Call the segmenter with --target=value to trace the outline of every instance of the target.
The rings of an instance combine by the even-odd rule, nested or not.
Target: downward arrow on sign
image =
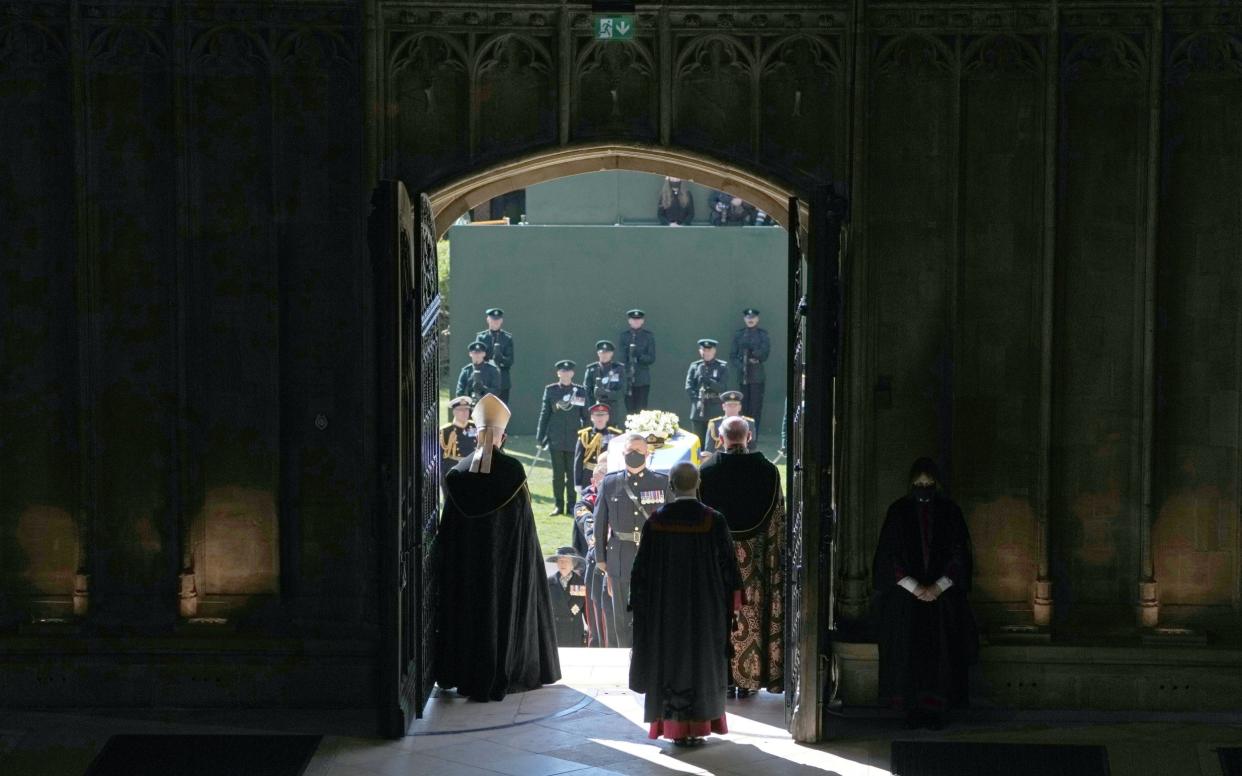
[[[623,35],[629,32],[630,26],[627,22],[619,21],[616,26],[617,30]]]

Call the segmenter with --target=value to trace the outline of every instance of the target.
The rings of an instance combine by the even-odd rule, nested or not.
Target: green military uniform
[[[497,367],[500,373],[500,386],[497,396],[507,404],[511,387],[510,371],[514,361],[514,340],[512,334],[502,328],[494,332],[489,328],[477,333],[475,340],[484,344],[486,350],[487,360]],[[503,317],[503,311],[498,308],[492,308],[487,311],[487,316],[499,318]]]
[[[627,392],[626,365],[613,360],[606,363],[596,361],[589,365],[584,373],[583,384],[587,389],[593,403],[607,404],[610,414],[610,420],[619,423],[624,416],[620,412],[623,398]],[[610,341],[601,340],[595,344],[597,352],[615,352],[615,346]]]
[[[730,354],[730,359],[739,375],[739,384],[743,397],[743,412],[755,419],[755,427],[759,425],[762,413],[766,379],[764,363],[768,360],[771,350],[771,344],[768,332],[757,326],[738,329],[734,334]],[[744,317],[759,316],[759,311],[754,308],[748,308],[742,312]]]
[[[650,389],[650,368],[656,359],[656,348],[654,334],[643,326],[637,329],[627,329],[620,334],[617,341],[620,357],[625,370],[626,389],[625,398],[626,411],[632,414],[646,410]],[[631,320],[645,320],[645,312],[639,309],[627,310],[627,318]]]
[[[690,416],[695,432],[701,440],[705,440],[707,420],[722,413],[720,394],[728,389],[729,371],[728,363],[715,358],[710,361],[700,359],[691,364],[686,376],[685,389],[691,403]],[[700,348],[715,348],[719,344],[714,340],[704,339],[699,341]]]
[[[567,514],[567,507],[571,507],[576,500],[572,474],[573,455],[577,441],[578,431],[589,422],[587,408],[589,403],[586,387],[575,383],[564,384],[559,381],[545,386],[536,435],[538,443],[547,448],[552,462],[554,498],[558,514]],[[562,361],[557,363],[557,370],[574,369],[573,361]]]

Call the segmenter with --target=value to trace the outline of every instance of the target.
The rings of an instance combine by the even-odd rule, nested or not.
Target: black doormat
[[[114,735],[106,743],[83,776],[237,776],[301,776],[310,762],[322,737],[307,735]]]
[[[1242,747],[1222,747],[1217,749],[1222,771],[1224,776],[1242,776]]]
[[[896,776],[1109,776],[1109,769],[1107,752],[1104,746],[1051,745],[991,743],[894,741],[891,750],[891,772]]]

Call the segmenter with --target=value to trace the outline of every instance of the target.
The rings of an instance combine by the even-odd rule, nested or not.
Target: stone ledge
[[[973,703],[1016,708],[1181,711],[1226,711],[1242,709],[1242,649],[1184,646],[1092,646],[1047,644],[1043,645],[992,645],[981,647],[979,663],[971,669],[971,690]],[[848,705],[869,706],[878,704],[878,652],[875,643],[835,643],[833,647],[840,664],[841,698]]]
[[[272,638],[175,636],[161,637],[72,638],[42,635],[0,638],[0,708],[106,707],[174,707],[221,708],[266,707],[372,707],[375,700],[375,643],[355,640],[305,640]]]

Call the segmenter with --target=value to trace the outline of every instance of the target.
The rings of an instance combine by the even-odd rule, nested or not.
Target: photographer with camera
[[[488,393],[498,394],[501,386],[501,374],[497,367],[486,360],[487,348],[482,342],[474,341],[468,347],[468,353],[472,363],[464,366],[459,374],[456,390],[456,396],[467,396],[475,403]]]
[[[716,359],[718,344],[717,340],[704,338],[698,341],[700,360],[693,362],[688,370],[685,385],[686,392],[691,401],[690,419],[693,424],[695,432],[701,441],[706,439],[707,424],[709,419],[722,414],[721,394],[728,389],[729,371],[727,362]]]
[[[715,192],[712,198],[713,203],[710,218],[711,226],[751,226],[755,224],[756,214],[755,208],[738,197],[722,192]]]
[[[626,391],[626,366],[614,361],[615,347],[611,341],[599,340],[595,346],[598,360],[590,364],[585,370],[583,383],[591,397],[592,402],[607,405],[611,418],[625,419],[620,411],[622,398]]]

